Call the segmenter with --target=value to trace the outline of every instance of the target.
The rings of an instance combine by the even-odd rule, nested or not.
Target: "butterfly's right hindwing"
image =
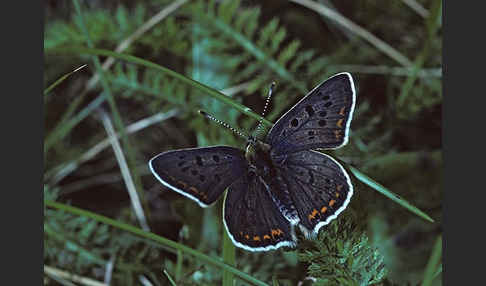
[[[316,236],[320,228],[336,218],[347,206],[353,194],[353,188],[349,176],[343,167],[335,160],[331,157],[322,153],[315,151],[302,151],[287,155],[284,163],[278,167],[281,182],[278,188],[272,188],[272,194],[284,202],[286,198],[281,199],[281,194],[286,193],[295,209],[296,214],[299,219],[298,223],[308,236]]]
[[[216,201],[226,188],[245,173],[247,168],[247,163],[242,150],[236,148],[224,146],[184,149],[164,152],[156,156],[150,160],[149,165],[152,172],[163,185],[177,192],[198,202],[202,207],[206,207]]]

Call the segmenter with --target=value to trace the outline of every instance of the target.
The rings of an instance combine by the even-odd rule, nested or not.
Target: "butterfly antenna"
[[[198,112],[206,118],[212,120],[221,125],[229,129],[234,133],[239,136],[245,138],[247,141],[249,138],[250,137],[246,135],[240,131],[235,128],[231,126],[225,122],[216,118],[204,111],[200,110]]]
[[[272,82],[268,93],[263,111],[260,117],[260,119],[255,131],[255,136],[256,138],[262,129],[263,125],[263,120],[270,102],[273,91],[274,87],[275,89],[276,83],[274,82]]]

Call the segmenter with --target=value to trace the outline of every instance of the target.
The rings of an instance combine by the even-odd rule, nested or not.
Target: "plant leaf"
[[[51,201],[45,199],[44,204],[50,207],[54,208],[92,219],[131,233],[141,237],[149,239],[171,248],[175,253],[177,249],[183,252],[191,255],[202,261],[206,262],[230,272],[242,279],[256,285],[269,285],[215,258],[206,255],[189,247],[152,233],[122,222],[88,211],[64,204]]]
[[[405,208],[426,220],[430,222],[434,222],[435,221],[422,211],[405,200],[398,195],[390,191],[386,188],[380,184],[364,174],[357,169],[349,165],[345,164],[351,171],[356,178],[390,199]]]

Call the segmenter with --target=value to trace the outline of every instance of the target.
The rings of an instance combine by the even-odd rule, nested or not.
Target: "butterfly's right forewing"
[[[276,155],[313,149],[333,149],[341,147],[347,143],[349,134],[349,128],[356,100],[353,79],[349,73],[340,73],[328,79],[315,88],[279,119],[271,129],[266,138],[266,142],[272,146],[272,153]]]
[[[206,207],[216,201],[225,189],[236,180],[246,173],[247,163],[242,150],[236,148],[224,146],[217,146],[213,147],[209,147],[175,150],[162,153],[150,160],[149,165],[150,169],[160,182],[167,187],[199,203],[202,207]]]

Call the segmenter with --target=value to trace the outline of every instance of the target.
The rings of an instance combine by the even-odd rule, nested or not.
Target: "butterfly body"
[[[250,165],[250,167],[260,175],[264,176],[271,171],[272,165],[272,161],[269,152],[271,146],[260,141],[256,140],[250,139],[247,145],[245,156]]]
[[[341,165],[331,157],[314,149],[336,149],[347,143],[349,134],[349,127],[355,103],[354,83],[350,74],[341,73],[321,83],[278,120],[262,141],[249,136],[246,150],[225,146],[220,146],[175,150],[162,153],[150,160],[149,166],[156,177],[167,187],[198,202],[201,206],[206,207],[216,201],[227,188],[228,192],[224,202],[223,221],[230,237],[235,245],[250,251],[264,251],[276,249],[285,246],[292,247],[296,245],[295,227],[297,226],[308,238],[316,236],[320,228],[338,216],[347,206],[353,193],[353,189],[349,176]]]

